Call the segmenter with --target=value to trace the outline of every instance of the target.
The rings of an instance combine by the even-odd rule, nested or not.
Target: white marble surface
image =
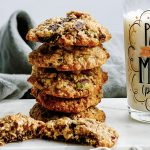
[[[127,108],[126,99],[119,98],[117,99],[103,99],[101,103],[97,106],[105,111],[107,117],[106,121],[109,125],[113,127],[119,132],[120,136],[117,144],[115,148],[113,149],[118,150],[125,150],[129,149],[128,146],[145,146],[144,150],[150,150],[150,124],[142,123],[132,120],[128,115]],[[78,149],[87,150],[85,149],[89,149],[92,147],[84,146],[77,145],[79,146],[77,146],[73,144],[65,144],[65,143],[40,140],[29,140],[31,141],[26,141],[18,143],[12,143],[0,148],[0,150],[3,149],[13,149],[11,148],[20,149],[41,149],[41,150],[50,148],[51,149],[73,149],[73,150]],[[12,114],[16,113],[21,112],[28,115],[28,113],[30,109],[35,102],[35,100],[5,100],[0,103],[0,117],[1,117],[8,114]]]

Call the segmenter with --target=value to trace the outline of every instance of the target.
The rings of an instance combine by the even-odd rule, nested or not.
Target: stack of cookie
[[[110,39],[111,37],[108,31],[95,20],[88,14],[80,12],[69,12],[65,18],[54,18],[47,20],[35,28],[30,30],[27,35],[27,40],[39,42],[44,43],[37,49],[32,51],[29,55],[29,63],[33,65],[31,75],[28,81],[33,85],[31,93],[36,99],[37,103],[33,107],[30,112],[31,117],[38,120],[47,121],[65,116],[72,118],[93,118],[97,120],[102,122],[105,120],[105,116],[104,112],[100,110],[95,107],[101,100],[103,94],[102,89],[103,84],[107,81],[107,73],[103,72],[100,66],[104,64],[110,56],[104,48],[103,49],[102,43]]]

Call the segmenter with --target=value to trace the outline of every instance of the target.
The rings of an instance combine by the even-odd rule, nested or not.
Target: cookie
[[[45,128],[42,128],[41,132],[40,134],[47,138],[51,140],[61,140],[69,142],[86,144],[91,145],[95,147],[108,147],[110,148],[115,145],[117,141],[119,136],[117,132],[115,130],[104,123],[99,122],[94,119],[82,118],[77,119],[79,120],[73,120],[67,117],[65,117],[60,119],[54,120],[52,120],[46,123]]]
[[[18,114],[5,116],[5,117],[0,119],[0,145],[5,145],[3,144],[17,141],[21,141],[35,138],[40,137],[39,134],[39,132],[44,125],[44,122],[38,121],[35,120],[31,118],[26,116],[19,113]]]
[[[30,113],[30,116],[36,120],[41,120],[39,121],[47,122],[51,120],[55,120],[63,117],[68,117],[72,119],[85,118],[87,118],[96,119],[97,121],[104,122],[106,117],[104,112],[101,110],[95,107],[90,107],[86,110],[82,112],[75,114],[66,113],[50,111],[47,109],[41,106],[40,104],[36,103],[31,109],[29,115]]]
[[[107,78],[107,73],[101,72],[103,71],[99,68],[95,68],[91,70],[82,71],[82,72],[78,74],[74,74],[71,72],[58,72],[54,70],[41,68],[38,69],[38,68],[33,67],[32,74],[33,75],[29,77],[28,82],[30,82],[32,85],[40,90],[44,90],[45,93],[56,97],[67,98],[76,98],[87,97],[93,93],[93,92],[98,89],[96,88],[103,85],[105,81],[105,78]],[[43,76],[46,76],[50,78],[43,78]],[[40,76],[36,76],[38,75],[36,74],[40,74]]]
[[[93,146],[112,147],[116,142],[118,138],[118,134],[116,131],[105,124],[95,120],[96,119],[81,118],[75,119],[71,119],[67,117],[65,117],[58,119],[49,121],[45,123],[41,121],[35,120],[25,115],[18,113],[19,114],[5,116],[5,117],[0,119],[0,146],[1,146],[7,143],[21,141],[29,139],[39,138],[57,140],[62,140],[70,142],[75,142],[84,144],[88,144]]]
[[[90,48],[84,47],[79,47],[77,48],[73,51],[67,51],[61,48],[55,47],[51,47],[46,43],[42,45],[38,48],[39,49],[34,50],[29,54],[28,59],[29,63],[38,67],[50,68],[54,68],[59,71],[77,71],[90,69],[101,66],[102,65],[106,62],[109,57],[109,55],[107,51],[103,48],[100,46]]]
[[[79,113],[83,111],[92,106],[96,106],[101,100],[102,96],[102,90],[98,90],[94,93],[88,97],[84,98],[75,98],[77,99],[62,98],[54,97],[46,94],[46,93],[35,88],[32,88],[31,93],[36,99],[37,102],[45,108],[49,109],[48,110],[60,112],[71,113]]]
[[[71,11],[73,12],[68,13],[66,17],[65,18],[59,17],[61,18],[56,17],[54,18],[48,19],[36,27],[30,30],[27,34],[26,39],[32,41],[40,42],[45,43],[49,43],[53,45],[61,45],[65,47],[67,47],[71,45],[80,46],[85,46],[92,47],[97,46],[102,43],[109,40],[111,36],[107,29],[105,28],[95,20],[88,14],[80,12],[75,12]]]

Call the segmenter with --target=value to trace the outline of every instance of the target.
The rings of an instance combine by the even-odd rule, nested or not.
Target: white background
[[[64,16],[66,11],[75,10],[80,10],[85,11],[90,13],[101,23],[108,28],[111,32],[114,31],[122,32],[123,31],[122,22],[122,14],[123,0],[0,0],[0,27],[7,21],[10,16],[15,10],[22,9],[28,12],[36,23],[39,23],[44,20],[51,17],[58,16]]]

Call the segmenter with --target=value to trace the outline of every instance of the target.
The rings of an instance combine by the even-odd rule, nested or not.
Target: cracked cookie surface
[[[66,14],[68,15],[64,18],[55,17],[55,18],[48,19],[36,27],[30,30],[27,34],[26,39],[32,41],[41,42],[45,42],[56,45],[61,45],[65,47],[72,46],[72,45],[93,47],[99,45],[99,44],[109,40],[111,36],[107,29],[105,28],[94,19],[88,14],[86,13],[73,11]]]
[[[94,119],[85,118],[71,119],[67,117],[65,117],[58,119],[49,121],[45,123],[44,122],[35,120],[25,115],[18,113],[19,114],[9,115],[4,117],[0,119],[0,146],[1,146],[7,143],[21,141],[29,139],[40,138],[60,141],[61,140],[68,142],[72,142],[77,143],[86,144],[98,147],[111,147],[116,143],[119,136],[117,132],[112,128],[108,126],[104,123],[99,122]]]
[[[94,119],[82,118],[77,119],[79,120],[73,120],[69,118],[65,117],[60,119],[54,120],[47,122],[45,128],[44,127],[41,131],[41,136],[42,134],[46,137],[50,139],[57,140],[62,140],[70,142],[74,142],[79,143],[91,145],[97,147],[111,147],[115,145],[119,136],[117,132],[112,128],[108,126],[104,123],[99,122]]]
[[[31,139],[40,137],[39,134],[39,132],[44,125],[44,122],[35,120],[30,117],[28,117],[19,113],[15,115],[11,115],[5,116],[6,117],[0,119],[0,145],[4,145],[4,144],[17,141],[21,141]]]

